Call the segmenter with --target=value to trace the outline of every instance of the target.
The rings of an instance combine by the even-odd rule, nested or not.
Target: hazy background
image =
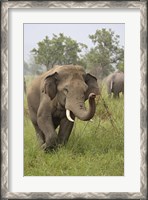
[[[47,35],[50,39],[51,38],[53,33],[57,35],[62,32],[65,36],[68,36],[77,41],[83,43],[87,45],[89,50],[93,45],[92,43],[88,36],[92,34],[95,34],[96,30],[99,29],[106,28],[107,30],[110,29],[115,32],[115,35],[120,35],[119,40],[120,44],[124,49],[125,25],[123,24],[24,24],[24,60],[28,62],[30,56],[30,52],[33,48],[37,48],[37,43],[43,40]]]

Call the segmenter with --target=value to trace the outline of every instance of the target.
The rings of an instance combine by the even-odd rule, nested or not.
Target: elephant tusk
[[[66,112],[66,116],[69,121],[73,122],[75,121],[71,118],[70,114],[70,110],[67,109]]]

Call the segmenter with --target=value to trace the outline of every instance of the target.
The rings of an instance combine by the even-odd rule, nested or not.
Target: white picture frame
[[[146,198],[147,192],[147,179],[146,174],[147,164],[146,160],[147,150],[147,126],[146,115],[147,111],[146,102],[147,97],[146,95],[147,87],[146,83],[147,75],[147,66],[146,59],[147,55],[146,40],[147,29],[146,28],[146,1],[139,2],[129,1],[122,2],[116,1],[112,2],[108,1],[97,2],[93,1],[77,2],[71,1],[67,2],[61,1],[27,1],[22,2],[16,1],[4,1],[2,4],[2,22],[1,26],[2,40],[1,54],[2,62],[2,94],[1,99],[2,121],[1,143],[2,149],[2,158],[3,156],[1,167],[2,171],[1,184],[2,198],[11,198],[15,199],[26,198],[37,199],[41,198],[45,199],[56,198],[54,199],[63,198],[75,198],[110,199],[116,198],[128,199],[135,198],[137,199]],[[132,37],[139,37],[138,41],[140,45],[139,51],[139,60],[140,64],[139,69],[140,72],[138,78],[139,78],[138,85],[140,102],[139,117],[137,120],[140,125],[139,127],[140,133],[137,139],[139,138],[137,145],[140,149],[139,154],[139,161],[140,165],[139,172],[139,179],[134,180],[139,182],[139,189],[136,184],[137,191],[124,191],[124,187],[122,191],[109,191],[109,189],[102,191],[96,190],[86,191],[80,188],[80,191],[70,190],[61,190],[56,188],[51,191],[28,191],[18,188],[18,191],[10,191],[10,185],[14,183],[12,179],[16,176],[11,173],[11,168],[17,167],[15,163],[12,167],[11,165],[13,157],[13,148],[10,153],[11,143],[15,139],[18,141],[19,138],[12,137],[10,134],[11,130],[15,123],[12,119],[15,103],[13,104],[16,98],[10,99],[13,90],[11,84],[11,78],[16,79],[19,77],[23,69],[19,68],[12,68],[11,61],[12,57],[15,56],[12,51],[14,44],[11,38],[12,36],[9,30],[15,28],[15,24],[19,23],[16,18],[19,22],[19,18],[24,9],[28,10],[35,9],[37,13],[41,10],[64,9],[75,9],[78,11],[85,9],[90,9],[96,11],[98,9],[107,9],[109,13],[111,9],[115,9],[117,11],[121,11],[125,9],[130,12],[135,9],[139,10],[140,31],[138,35]],[[23,55],[20,53],[17,64],[21,64],[23,67]],[[70,183],[80,184],[78,178],[73,179],[69,178]],[[10,16],[12,11],[15,11],[15,23]],[[56,186],[57,177],[49,177],[51,181],[55,182]],[[18,41],[23,31],[18,29]],[[23,160],[23,159],[22,154],[17,157]],[[20,88],[23,88],[23,83],[20,83]],[[21,180],[16,184],[20,185],[22,184]],[[90,179],[90,183],[94,183],[93,180]],[[20,169],[18,167],[18,175]],[[110,186],[114,183],[110,182]],[[17,162],[17,159],[12,163]],[[84,182],[80,180],[83,185]],[[19,110],[19,104],[17,104]],[[16,189],[17,185],[14,188]],[[18,131],[22,129],[18,129]]]

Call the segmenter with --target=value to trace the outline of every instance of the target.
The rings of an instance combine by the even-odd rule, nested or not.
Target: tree
[[[86,57],[88,67],[91,67],[92,72],[93,71],[97,70],[98,74],[99,72],[99,77],[97,78],[102,78],[106,76],[113,71],[123,63],[123,67],[124,65],[124,49],[119,46],[119,36],[114,33],[111,29],[107,30],[105,29],[101,29],[103,30],[97,30],[95,34],[93,35],[89,35],[89,37],[92,41],[94,45],[94,47],[89,51],[85,57]],[[95,69],[98,68],[100,69]]]
[[[27,75],[29,72],[29,67],[27,62],[25,60],[24,63],[24,75]]]
[[[118,61],[116,67],[116,68],[121,71],[124,72],[124,49],[119,49],[118,56]]]
[[[30,56],[29,61],[28,62],[24,61],[24,75],[37,75],[41,74],[46,71],[45,68],[45,66],[41,65],[35,63],[35,60],[33,56]]]
[[[53,34],[52,40],[51,38],[50,40],[48,36],[46,36],[44,40],[39,42],[38,44],[38,48],[36,50],[35,48],[31,51],[34,55],[35,61],[38,65],[39,64],[45,65],[47,70],[48,70],[54,66],[55,65],[73,64],[77,64],[77,63],[79,60],[79,55],[81,52],[83,48],[87,48],[87,46],[81,43],[78,43],[74,40],[69,37],[65,36],[63,36],[65,35],[61,33],[58,35]]]

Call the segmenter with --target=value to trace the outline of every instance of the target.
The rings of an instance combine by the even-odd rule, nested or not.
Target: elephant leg
[[[44,134],[43,133],[38,126],[37,121],[37,116],[36,112],[33,111],[32,107],[29,107],[29,111],[31,120],[36,132],[36,134],[40,144],[42,145],[45,141]]]
[[[37,116],[37,122],[40,129],[43,133],[45,138],[45,142],[42,146],[43,149],[45,150],[52,149],[56,148],[57,144],[57,134],[55,130],[54,123],[53,125],[52,117],[50,112],[49,103],[48,105],[42,104],[39,107],[39,108]]]
[[[57,134],[55,130],[54,131],[54,126],[52,122],[52,119],[47,116],[42,116],[38,117],[38,124],[40,128],[44,134],[45,139],[45,143],[42,146],[44,150],[48,149],[52,149],[56,147],[57,143]]]
[[[116,98],[116,94],[114,93],[113,92],[113,97]]]
[[[38,126],[37,123],[33,123],[34,127],[36,131],[37,138],[38,138],[40,145],[43,145],[45,142],[45,137],[43,133]]]
[[[113,97],[115,98],[119,98],[119,93],[114,93]]]
[[[74,123],[69,121],[67,118],[63,118],[60,123],[60,127],[58,135],[58,144],[63,145],[65,145],[67,142],[71,133]]]

